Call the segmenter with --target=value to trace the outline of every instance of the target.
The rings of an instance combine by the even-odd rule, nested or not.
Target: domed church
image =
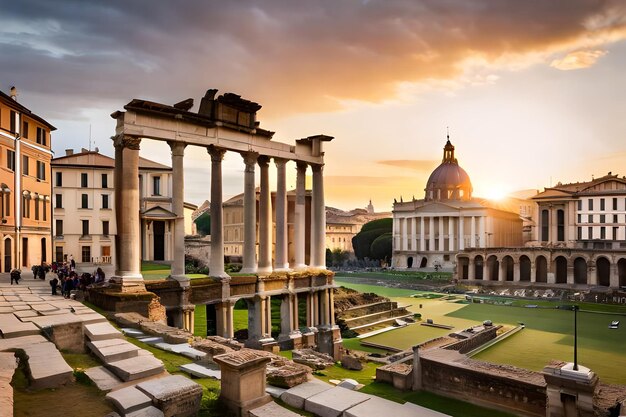
[[[455,156],[455,149],[448,136],[443,151],[442,163],[432,172],[426,184],[424,199],[405,202],[394,200],[393,211],[393,252],[392,267],[399,268],[441,267],[449,270],[454,267],[455,255],[466,248],[507,247],[522,245],[522,221],[515,206],[508,208],[485,199],[474,198],[472,194],[473,190],[469,175],[459,164]]]

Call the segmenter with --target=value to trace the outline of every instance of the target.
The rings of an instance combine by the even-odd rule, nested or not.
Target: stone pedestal
[[[202,396],[202,387],[189,379],[181,375],[171,375],[166,377],[151,380],[137,384],[136,388],[147,396],[152,402],[152,404],[163,412],[164,417],[179,417],[196,416],[199,410]]]
[[[316,328],[304,328],[301,334],[302,335],[301,340],[301,347],[306,348],[314,348],[316,345],[316,335],[318,331]]]
[[[318,329],[317,340],[318,351],[329,355],[333,357],[335,361],[341,360],[342,354],[342,341],[339,326],[334,326],[329,328],[322,328]]]
[[[546,389],[547,397],[546,417],[590,417],[594,416],[593,403],[593,397],[596,386],[598,383],[598,378],[594,372],[583,366],[578,365],[578,370],[573,370],[573,363],[554,363],[544,367],[543,372],[547,385]]]
[[[248,411],[272,401],[270,396],[265,392],[266,386],[266,366],[270,359],[261,353],[247,349],[216,356],[212,359],[221,367],[221,384],[220,401],[237,417],[248,417]]]

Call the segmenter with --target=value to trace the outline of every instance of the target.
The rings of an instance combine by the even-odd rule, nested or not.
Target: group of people
[[[99,266],[92,274],[86,273],[79,274],[76,270],[76,264],[71,255],[67,262],[54,262],[51,264],[43,263],[40,265],[34,265],[31,269],[33,273],[34,279],[45,280],[47,273],[52,272],[53,278],[49,281],[52,295],[58,295],[58,290],[65,298],[69,298],[73,290],[84,290],[90,285],[101,285],[107,280],[104,271]],[[18,269],[13,269],[10,273],[11,285],[18,284],[21,277],[21,271]]]
[[[99,266],[93,274],[91,274],[86,272],[79,275],[75,269],[75,263],[72,258],[71,261],[62,263],[53,263],[52,270],[57,275],[50,282],[52,292],[52,295],[57,295],[57,290],[60,289],[62,294],[65,298],[69,298],[72,291],[77,290],[84,291],[89,285],[96,284],[100,284],[105,282],[105,273]]]

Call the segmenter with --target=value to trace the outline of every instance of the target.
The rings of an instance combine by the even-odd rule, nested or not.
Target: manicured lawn
[[[206,337],[207,333],[206,318],[206,305],[195,305],[194,324],[194,333],[193,331],[194,336]]]
[[[374,380],[376,369],[380,365],[372,362],[363,363],[363,369],[360,371],[348,370],[343,368],[338,364],[320,371],[314,372],[314,376],[319,379],[327,382],[332,379],[339,380],[349,378],[353,379],[362,384],[367,385],[371,384]]]
[[[415,294],[415,291],[358,284],[337,279],[338,284],[361,291],[373,292],[390,297],[401,304],[412,304],[409,310],[422,313],[422,321],[431,318],[437,323],[453,325],[455,331],[490,320],[497,324],[515,325],[523,321],[525,329],[478,354],[474,358],[490,362],[506,364],[539,371],[552,360],[573,361],[573,312],[554,308],[562,302],[510,299],[512,306],[473,303],[465,304],[444,301],[440,299],[406,298],[406,294]],[[612,319],[626,322],[623,306],[581,303],[578,315],[578,359],[580,364],[588,367],[597,373],[602,381],[609,383],[626,384],[626,357],[623,353],[626,339],[626,326],[613,330],[607,328]],[[449,334],[448,330],[415,325],[369,337],[367,341],[404,349],[431,338]],[[349,348],[358,349],[358,341],[349,340]],[[533,304],[541,308],[527,308],[522,306]],[[503,302],[508,299],[497,299]]]
[[[142,262],[141,270],[144,280],[160,280],[168,278],[171,274],[171,267],[167,265],[160,264],[147,261]],[[204,278],[207,276],[203,274],[185,274],[189,279]]]

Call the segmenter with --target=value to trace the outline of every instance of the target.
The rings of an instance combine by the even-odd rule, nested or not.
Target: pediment
[[[176,214],[170,211],[159,206],[154,206],[141,213],[141,218],[152,219],[174,219],[178,217]]]

